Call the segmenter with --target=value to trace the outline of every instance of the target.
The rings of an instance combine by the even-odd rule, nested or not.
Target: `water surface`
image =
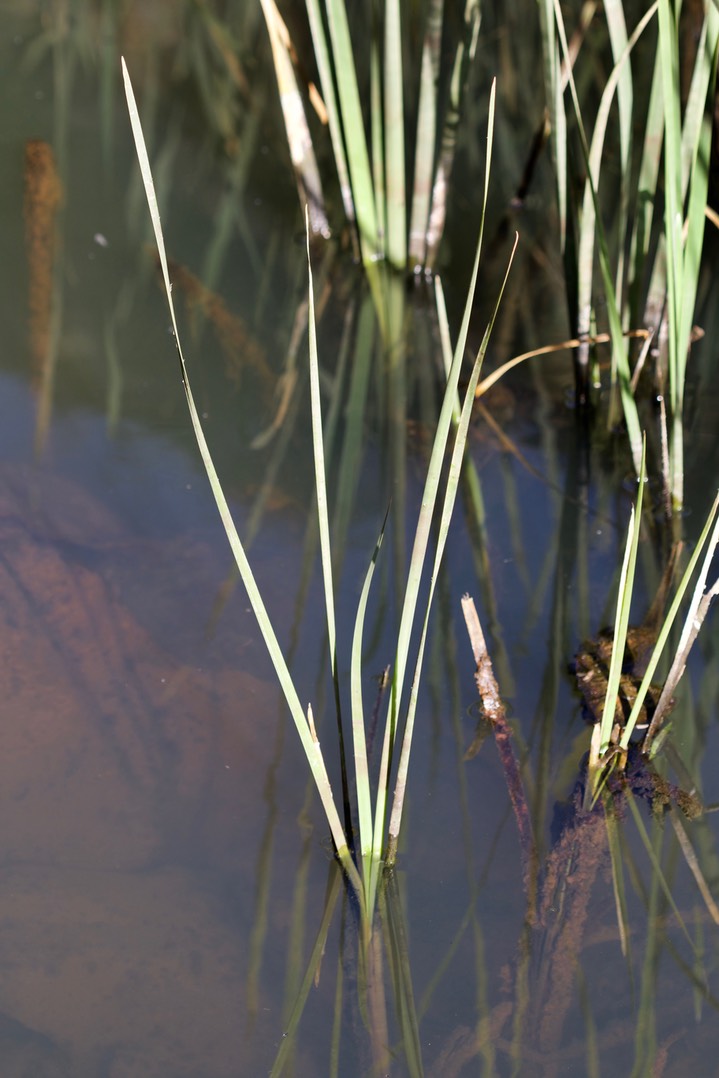
[[[291,1019],[333,874],[326,827],[246,598],[232,577],[230,556],[195,449],[151,251],[147,218],[117,78],[120,46],[127,54],[148,136],[196,397],[239,530],[301,691],[332,744],[323,610],[313,546],[311,459],[304,346],[285,422],[269,437],[296,312],[307,294],[305,255],[263,27],[242,5],[231,17],[251,91],[204,101],[191,50],[209,48],[201,16],[184,28],[156,4],[118,24],[102,6],[41,15],[33,4],[15,3],[3,17],[2,182],[4,344],[0,385],[0,477],[2,653],[2,759],[0,1056],[3,1074],[228,1076],[269,1073]],[[484,525],[465,499],[450,539],[430,641],[394,904],[383,913],[404,932],[424,1069],[433,1074],[588,1074],[596,1062],[624,1073],[704,1073],[717,1048],[713,978],[716,932],[669,826],[639,814],[659,845],[676,910],[668,905],[629,810],[619,822],[630,928],[630,958],[622,958],[604,821],[578,826],[566,808],[589,737],[568,667],[581,641],[612,619],[612,596],[632,491],[625,439],[599,431],[589,452],[577,427],[567,355],[516,373],[487,404],[505,440],[478,413],[470,441],[484,499]],[[429,294],[418,288],[405,297],[410,332],[401,379],[396,351],[373,353],[364,408],[348,401],[337,365],[347,311],[379,333],[355,269],[337,257],[319,335],[327,414],[341,392],[330,474],[338,549],[340,653],[348,656],[358,592],[389,496],[394,508],[366,638],[366,697],[392,656],[398,585],[408,557],[437,403],[437,360]],[[330,1074],[333,1030],[338,1031],[340,1075],[373,1073],[351,909],[339,900],[293,1046],[294,1074]],[[557,891],[543,884],[544,925],[528,925],[520,852],[504,774],[490,739],[471,753],[479,720],[471,657],[458,602],[466,590],[476,598],[513,723],[545,880],[556,873]],[[515,225],[523,241],[490,355],[490,363],[568,335],[545,173]],[[708,625],[680,707],[678,745],[708,802],[714,800],[715,629]],[[688,538],[695,538],[714,487],[709,343],[697,348],[696,449],[690,447]],[[52,243],[29,244],[22,203],[28,138],[50,148],[59,186],[44,187]],[[442,267],[455,326],[474,242],[472,231],[451,222]],[[491,235],[472,332],[475,347],[511,240],[501,228]],[[393,1074],[409,1073],[387,951],[384,968]],[[716,894],[715,816],[685,827]],[[661,552],[644,544],[640,621],[661,575]],[[522,156],[504,128],[499,153],[510,191]],[[478,129],[471,129],[462,158],[471,192]],[[499,92],[509,128],[523,101]],[[463,192],[458,203],[474,224],[477,210]],[[343,448],[356,421],[360,449]],[[505,212],[500,171],[496,217]]]

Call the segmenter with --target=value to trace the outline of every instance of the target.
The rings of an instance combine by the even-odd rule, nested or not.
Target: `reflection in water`
[[[52,396],[59,337],[62,301],[56,262],[59,244],[56,218],[62,202],[62,186],[51,145],[41,139],[30,139],[25,144],[24,201],[25,237],[29,281],[28,305],[30,338],[31,367],[38,398],[35,444],[37,451],[42,451],[47,438],[52,408]]]
[[[29,271],[29,317],[32,363],[35,379],[41,380],[49,359],[51,318],[53,295],[53,274],[56,246],[56,215],[62,199],[62,188],[51,146],[43,140],[34,139],[26,141],[25,152],[24,185],[24,210],[27,256]]]

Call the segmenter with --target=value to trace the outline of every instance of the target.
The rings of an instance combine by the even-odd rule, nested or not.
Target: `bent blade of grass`
[[[338,857],[357,892],[361,896],[361,884],[350,855],[348,845],[335,803],[319,742],[312,734],[302,706],[234,523],[207,444],[192,393],[178,330],[164,241],[155,189],[138,111],[127,67],[123,57],[122,72],[131,125],[157,247],[180,367],[183,386],[198,447],[228,540],[287,703],[293,718],[324,808]]]
[[[395,792],[389,828],[387,863],[391,865],[395,859],[401,823],[413,735],[417,701],[432,601],[446,545],[460,479],[474,401],[475,392],[485,355],[513,262],[519,238],[517,233],[506,271],[491,318],[484,335],[465,394],[454,443],[448,474],[438,531],[436,549],[417,660],[411,690],[407,717],[400,756]]]
[[[379,864],[382,850],[390,766],[390,756],[396,732],[411,633],[414,623],[419,590],[429,539],[432,518],[437,497],[442,468],[456,397],[456,391],[465,350],[482,246],[491,166],[496,88],[495,79],[490,94],[484,192],[477,248],[460,331],[441,409],[430,459],[414,541],[398,634],[397,648],[381,761],[375,815],[373,842],[373,860]]]
[[[684,596],[694,572],[695,568],[704,549],[719,508],[719,493],[715,499],[705,524],[664,621],[624,730],[620,745],[625,750],[628,746],[655,671]],[[692,617],[704,590],[706,572],[700,576],[696,586],[690,610]]]

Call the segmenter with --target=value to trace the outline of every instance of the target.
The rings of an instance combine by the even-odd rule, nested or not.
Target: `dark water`
[[[323,611],[314,546],[305,346],[296,355],[298,377],[281,430],[257,447],[272,422],[296,313],[307,293],[305,254],[263,26],[253,5],[237,5],[230,18],[250,94],[227,83],[202,6],[145,5],[118,25],[110,5],[41,8],[16,2],[3,11],[0,96],[3,350],[0,389],[0,606],[3,640],[0,781],[0,1070],[3,1075],[223,1076],[267,1074],[286,1039],[333,878],[326,826],[246,597],[232,579],[230,555],[196,453],[148,241],[149,227],[120,89],[118,53],[125,50],[146,126],[195,394],[231,507],[301,693],[320,717],[330,713]],[[458,514],[437,599],[418,720],[399,870],[383,911],[383,985],[393,1074],[413,1073],[392,960],[403,937],[424,1071],[433,1075],[488,1074],[711,1074],[717,1049],[716,930],[671,828],[639,810],[669,884],[671,907],[628,807],[616,825],[629,925],[629,957],[622,958],[604,821],[574,825],[568,803],[589,738],[568,668],[580,642],[609,621],[632,489],[625,439],[601,431],[585,454],[572,403],[572,371],[566,354],[520,370],[486,402],[507,442],[478,414],[470,439],[487,517],[483,530],[467,500]],[[377,327],[355,271],[337,258],[319,333],[327,413],[340,409],[329,474],[338,547],[340,654],[347,656],[362,577],[390,494],[395,506],[366,635],[366,699],[393,653],[397,574],[406,565],[436,404],[436,356],[429,298],[419,290],[400,297],[410,328],[405,359],[382,360],[374,344],[365,407],[349,404],[339,354],[347,311],[355,313],[350,366]],[[379,1026],[368,1022],[353,917],[339,890],[319,971],[309,987],[287,1074],[371,1074]],[[522,243],[489,361],[567,337],[563,287],[553,238],[546,164],[521,219]],[[475,595],[511,717],[539,848],[541,925],[529,926],[520,852],[503,771],[490,740],[467,758],[478,725],[472,658],[458,606],[465,590]],[[707,803],[716,800],[716,632],[709,622],[678,707],[676,743]],[[521,166],[530,90],[510,86],[501,96],[493,222],[472,332],[476,346],[510,243],[499,222]],[[716,481],[710,344],[697,347],[686,537],[696,538]],[[481,124],[475,120],[462,154],[465,173],[441,265],[454,326],[462,301],[478,212],[471,195]],[[714,815],[684,826],[712,894],[719,884]],[[52,245],[23,217],[27,139],[40,140],[34,167]],[[640,621],[661,575],[660,543],[642,546]],[[478,76],[477,118],[488,92]]]

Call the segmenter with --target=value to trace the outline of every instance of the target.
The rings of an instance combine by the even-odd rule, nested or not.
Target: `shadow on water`
[[[591,445],[572,405],[573,371],[567,354],[531,361],[501,380],[476,406],[462,497],[438,588],[398,871],[385,880],[372,947],[365,953],[318,807],[196,458],[155,273],[127,125],[118,101],[120,45],[139,85],[198,406],[258,581],[302,691],[319,720],[332,707],[317,565],[306,367],[306,266],[259,6],[231,4],[232,47],[208,5],[139,6],[119,24],[112,5],[59,6],[42,18],[35,4],[17,2],[5,17],[2,176],[4,345],[0,400],[0,608],[3,618],[0,885],[0,1069],[4,1075],[127,1075],[382,1074],[511,1074],[704,1073],[717,1051],[716,816],[693,818],[623,792],[607,810],[582,815],[574,791],[590,739],[571,667],[580,646],[610,622],[632,489],[626,443],[595,427]],[[339,653],[348,655],[359,590],[388,500],[394,507],[365,638],[366,696],[371,697],[393,655],[395,626],[441,386],[440,345],[430,289],[399,289],[381,327],[372,298],[337,250],[319,266],[315,287],[338,598]],[[561,264],[551,242],[550,186],[541,165],[518,221],[523,235],[488,359],[494,367],[522,350],[568,338]],[[716,633],[709,623],[676,703],[674,783],[712,802],[715,790]],[[460,597],[474,594],[508,716],[533,833],[533,874],[524,872],[505,774],[477,698]],[[700,461],[716,457],[710,334],[697,347],[696,450],[688,449],[686,538],[695,540],[714,482]],[[510,80],[499,96],[497,219],[503,217],[502,172],[514,190],[535,118],[525,89]],[[444,287],[455,326],[475,237],[450,219]],[[500,229],[490,242],[471,335],[476,349],[511,240]],[[641,590],[647,609],[661,581],[666,553],[661,526],[649,519],[641,554]],[[476,146],[468,140],[457,206],[470,214]],[[713,292],[702,295],[710,326]]]

